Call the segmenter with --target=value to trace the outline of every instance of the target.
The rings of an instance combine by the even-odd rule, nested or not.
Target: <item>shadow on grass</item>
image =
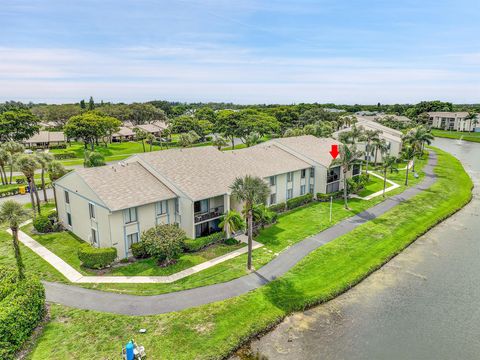
[[[265,294],[270,303],[271,303],[278,308],[288,313],[289,312],[300,309],[305,300],[304,292],[299,289],[293,282],[285,279],[277,279],[269,283],[265,288]]]

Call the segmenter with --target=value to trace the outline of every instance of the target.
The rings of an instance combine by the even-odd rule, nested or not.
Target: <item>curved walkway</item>
[[[64,284],[45,282],[47,301],[77,308],[129,315],[151,315],[177,311],[226,299],[240,295],[257,288],[283,275],[311,252],[325,244],[351,231],[357,227],[383,214],[402,202],[429,188],[435,181],[434,168],[438,159],[434,152],[430,152],[429,159],[424,169],[425,177],[422,182],[413,187],[407,189],[400,194],[391,197],[371,208],[341,222],[317,234],[299,242],[284,251],[272,261],[255,272],[227,282],[176,292],[152,296],[137,296],[92,290]]]

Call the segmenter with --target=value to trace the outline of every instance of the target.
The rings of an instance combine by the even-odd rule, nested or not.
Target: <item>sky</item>
[[[63,0],[0,0],[0,102],[10,100],[55,103],[75,102],[93,96],[96,101],[125,102],[147,101],[155,99],[188,102],[280,103],[285,104],[304,102],[335,103],[340,104],[413,103],[425,100],[440,100],[458,103],[480,103],[480,0],[383,0],[334,0],[330,1],[296,0],[253,1],[193,0],[162,1],[144,0]]]

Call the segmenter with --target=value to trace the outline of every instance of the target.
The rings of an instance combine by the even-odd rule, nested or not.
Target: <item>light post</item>
[[[332,208],[333,200],[333,196],[330,196],[330,224],[332,220]]]

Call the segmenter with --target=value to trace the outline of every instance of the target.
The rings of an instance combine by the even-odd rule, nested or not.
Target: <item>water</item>
[[[434,145],[451,153],[461,160],[475,182],[474,197],[469,205],[419,239],[401,254],[353,289],[332,301],[307,311],[290,316],[273,331],[251,344],[248,350],[270,359],[480,359],[480,144],[463,141],[460,146],[455,140],[437,139]]]

